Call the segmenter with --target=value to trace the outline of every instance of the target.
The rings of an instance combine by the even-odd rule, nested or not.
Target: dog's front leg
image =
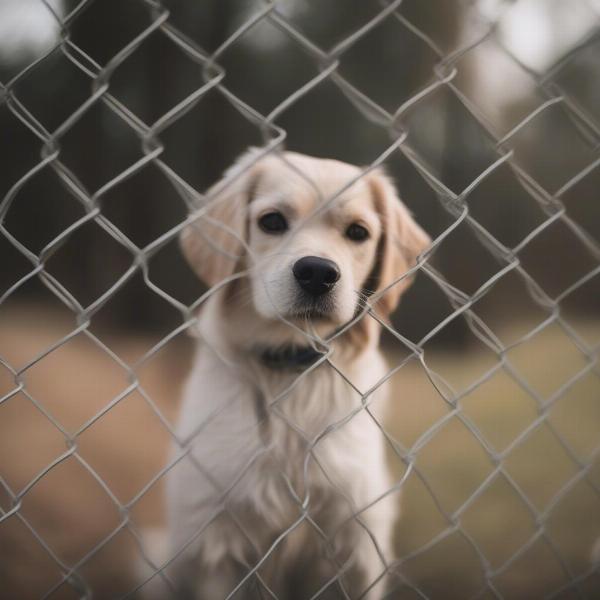
[[[181,574],[178,579],[180,586],[178,593],[178,599],[187,600],[223,600],[227,599],[236,600],[264,600],[268,597],[262,590],[262,586],[255,575],[251,576],[240,586],[250,569],[234,560],[225,558],[215,568],[207,569],[200,567],[189,566],[185,575]],[[235,593],[231,595],[235,589]]]

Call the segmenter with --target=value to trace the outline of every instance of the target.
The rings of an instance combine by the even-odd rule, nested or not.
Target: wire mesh
[[[371,18],[331,47],[323,48],[298,27],[284,5],[274,0],[255,4],[237,28],[209,52],[173,24],[169,10],[159,1],[139,0],[150,20],[102,65],[71,38],[71,28],[93,2],[84,0],[64,16],[50,2],[41,1],[61,32],[57,44],[1,86],[0,102],[33,134],[32,147],[39,151],[39,160],[14,182],[0,203],[0,233],[29,264],[29,270],[0,295],[0,306],[35,278],[75,317],[76,327],[18,366],[0,356],[0,364],[11,375],[12,389],[0,399],[0,406],[21,393],[67,444],[65,450],[17,489],[0,477],[5,498],[0,523],[18,519],[61,573],[41,597],[55,597],[69,587],[78,598],[95,594],[84,573],[86,565],[124,531],[133,536],[149,574],[124,596],[134,596],[149,580],[160,578],[168,591],[176,588],[167,568],[174,557],[157,564],[132,513],[136,506],[179,460],[189,457],[189,440],[179,439],[169,419],[146,390],[139,373],[171,342],[194,325],[196,311],[215,290],[210,289],[188,305],[152,281],[148,264],[195,218],[195,208],[206,200],[164,155],[165,145],[160,136],[210,94],[218,94],[260,133],[266,153],[279,153],[288,136],[279,119],[325,80],[335,86],[364,118],[386,134],[388,143],[363,174],[399,152],[419,173],[451,221],[433,240],[430,248],[420,256],[415,270],[448,298],[452,310],[419,340],[413,342],[389,324],[377,319],[404,354],[381,384],[415,361],[446,405],[446,413],[434,419],[410,445],[401,442],[372,414],[405,468],[391,492],[401,489],[411,477],[419,481],[437,507],[445,524],[427,541],[386,566],[397,577],[388,597],[433,597],[437,595],[406,568],[416,560],[457,535],[474,556],[480,576],[471,597],[509,598],[501,579],[534,548],[543,547],[561,578],[544,597],[593,597],[599,559],[591,556],[586,567],[574,566],[549,526],[559,506],[576,486],[584,482],[597,501],[600,491],[596,472],[599,443],[584,456],[553,419],[555,406],[588,377],[597,382],[599,342],[591,342],[563,315],[563,304],[600,274],[600,246],[592,226],[575,218],[563,199],[600,166],[598,116],[581,104],[559,78],[563,71],[600,39],[598,3],[584,3],[597,24],[541,72],[524,63],[497,33],[505,15],[523,0],[496,3],[496,11],[482,11],[482,3],[461,4],[476,21],[465,20],[465,33],[459,46],[447,51],[402,12],[402,0],[379,2]],[[80,438],[133,392],[138,392],[180,451],[175,462],[164,465],[127,503],[112,492],[110,482],[83,457]],[[110,532],[80,556],[59,556],[23,509],[30,491],[64,462],[73,461],[98,483],[116,510],[117,522]],[[79,335],[121,367],[130,384],[75,428],[67,427],[28,386],[28,373]],[[223,55],[240,44],[246,33],[267,22],[309,58],[317,73],[263,114],[229,88],[227,70],[219,64]],[[398,36],[413,36],[435,58],[428,82],[391,110],[381,105],[342,74],[343,57],[383,23],[396,27]],[[440,91],[452,97],[485,135],[493,148],[493,160],[457,193],[425,157],[413,132],[418,125],[409,118]],[[196,67],[202,80],[182,100],[147,123],[112,92],[112,80],[128,59],[156,35],[168,38]],[[132,363],[124,361],[91,327],[95,315],[140,273],[146,286],[180,315],[180,323]],[[62,158],[62,139],[99,104],[134,133],[141,153],[139,157],[91,192]],[[459,84],[463,61],[492,39],[505,59],[529,78],[542,101],[519,116],[515,124],[504,134]],[[103,213],[103,200],[115,189],[150,166],[156,168],[172,186],[189,216],[141,246]],[[46,266],[80,229],[92,222],[129,256],[129,266],[97,297],[85,304]],[[465,428],[491,465],[485,476],[449,511],[438,497],[439,490],[419,460],[432,440],[452,421]],[[46,168],[85,212],[34,253],[5,224],[27,185]],[[539,180],[538,172],[519,152],[519,139],[534,121],[559,109],[570,131],[591,148],[589,161],[575,167],[559,185]],[[19,84],[44,67],[49,56],[58,52],[88,80],[92,92],[55,127],[48,127],[35,117],[17,92]],[[518,243],[504,244],[473,208],[470,199],[502,169],[509,169],[544,216]],[[489,559],[489,549],[465,523],[465,517],[500,479],[534,524],[530,532],[499,561]],[[465,406],[464,400],[500,375],[533,402],[535,416],[500,451]],[[582,358],[577,370],[549,394],[540,393],[513,359],[514,352],[548,330],[558,331]],[[516,478],[507,461],[542,431],[558,443],[573,465],[543,508],[533,499],[525,481]],[[556,294],[549,293],[522,259],[530,244],[562,226],[588,258],[582,271]],[[460,317],[486,353],[495,357],[461,389],[455,389],[429,358],[428,343]],[[479,315],[478,303],[509,274],[521,283],[530,301],[544,316],[535,326],[505,342]],[[492,256],[500,267],[468,294],[452,284],[434,264],[433,257],[447,251],[444,242],[460,227],[469,227],[480,250]],[[277,597],[260,578],[260,566],[294,528],[304,520],[319,531],[305,505],[299,516],[256,564],[249,565],[246,578],[258,577],[267,597]],[[460,161],[469,159],[460,149],[448,149]],[[323,360],[343,378],[343,374],[327,355]],[[343,575],[342,568],[334,580],[324,584],[323,593]],[[362,317],[378,319],[375,311]]]

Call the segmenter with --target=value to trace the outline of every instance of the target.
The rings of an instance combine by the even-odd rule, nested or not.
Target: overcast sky
[[[35,59],[55,44],[59,33],[59,27],[54,17],[41,0],[0,0],[0,62],[7,65],[13,65]],[[49,5],[62,15],[62,0],[47,0]]]

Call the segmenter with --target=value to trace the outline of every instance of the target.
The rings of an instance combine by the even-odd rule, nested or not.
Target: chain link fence
[[[13,351],[32,327],[43,329],[47,313],[37,306],[20,324],[11,310],[2,322],[0,423],[4,417],[0,509],[0,556],[11,597],[135,597],[152,578],[172,590],[168,569],[145,547],[144,528],[160,521],[161,501],[146,509],[147,497],[156,496],[171,465],[164,462],[166,442],[180,444],[172,428],[176,405],[172,388],[154,395],[147,375],[168,348],[178,348],[210,291],[191,285],[182,298],[167,275],[159,282],[151,269],[175,243],[203,196],[178,145],[186,133],[175,127],[200,106],[207,106],[208,119],[189,135],[250,139],[277,153],[284,147],[306,149],[322,134],[318,103],[310,103],[313,92],[327,84],[344,114],[364,123],[357,139],[372,154],[356,155],[371,167],[397,160],[413,179],[398,178],[400,193],[434,241],[419,260],[417,283],[383,338],[395,397],[391,413],[376,418],[386,434],[398,488],[403,490],[402,517],[396,531],[398,559],[387,567],[397,577],[389,598],[596,597],[600,589],[594,543],[600,536],[599,348],[600,216],[597,199],[600,164],[600,7],[597,2],[578,0],[563,6],[530,0],[438,3],[413,9],[401,0],[365,3],[357,24],[346,15],[332,45],[314,25],[332,6],[270,1],[237,6],[237,20],[214,36],[207,49],[187,31],[181,5],[145,0],[110,6],[108,38],[115,42],[96,57],[74,32],[87,17],[93,25],[95,3],[88,0],[70,6],[39,0],[57,38],[45,50],[4,78],[0,91],[4,117],[27,133],[26,162],[10,171],[0,206],[0,230],[8,275],[0,294],[0,314],[31,284],[40,284],[32,298],[56,304],[72,320],[51,335],[33,334],[35,348],[18,357]],[[179,99],[146,110],[134,90],[146,73],[127,66],[157,40],[168,41],[172,54],[152,53],[150,65],[180,72]],[[134,280],[172,315],[143,349],[123,350],[118,328],[144,306],[137,296],[122,294]],[[95,366],[107,360],[128,382],[98,404],[84,408],[87,386],[103,387],[102,377],[57,357],[74,342],[86,344],[79,357]],[[268,103],[238,82],[269,79],[260,62],[243,62],[253,44],[253,58],[280,56],[306,77],[302,82],[290,79]],[[66,82],[79,92],[45,107],[46,121],[36,117],[35,94],[45,95],[36,78],[60,59],[81,83]],[[54,204],[48,207],[47,230],[30,231],[33,204],[44,202],[45,186],[34,186],[42,174],[70,208],[67,217],[53,221]],[[121,145],[132,146],[125,162],[98,176],[93,167],[77,170],[78,154],[91,153],[97,161]],[[127,195],[131,181],[142,182],[141,199],[128,219],[110,202],[115,190]],[[126,311],[110,336],[93,326],[118,298]],[[316,122],[291,126],[302,133],[288,140],[287,116],[305,101]],[[447,307],[411,323],[411,311],[437,292]],[[76,529],[102,522],[104,529],[75,545],[70,512],[83,507]],[[94,126],[109,132],[106,149],[76,130],[96,112]],[[56,394],[78,398],[77,415],[46,396],[64,379],[76,383]],[[91,278],[102,288],[73,288],[56,263],[70,261],[72,280]],[[96,430],[96,449],[115,445],[112,462],[98,462],[88,439]],[[76,478],[90,480],[95,494],[68,497]],[[371,35],[391,42],[373,56],[361,46]],[[559,13],[560,29],[541,31],[541,14]],[[52,450],[43,450],[32,421],[53,435]],[[135,394],[139,413],[110,421]],[[391,99],[384,91],[412,76],[412,83]],[[117,547],[125,545],[133,549],[112,572]],[[148,578],[135,580],[134,561],[145,562]],[[120,435],[136,446],[129,456],[121,455]],[[239,71],[223,66],[234,52],[241,57]],[[543,55],[530,42],[538,35],[550,49]],[[20,453],[38,456],[20,473]],[[78,268],[79,244],[93,258]],[[129,92],[120,94],[120,73],[131,79]],[[127,26],[119,27],[120,11],[133,11]],[[143,204],[156,184],[163,198]],[[138,488],[116,492],[131,475]],[[192,161],[210,164],[210,147]],[[348,56],[358,57],[359,68],[345,69]],[[410,39],[400,56],[392,41]],[[124,267],[106,280],[111,261]],[[162,440],[161,452],[152,454],[153,436]],[[327,139],[312,146],[328,154]],[[451,21],[455,35],[439,34]],[[333,15],[351,9],[338,2]],[[506,94],[519,97],[506,109]],[[144,471],[142,484],[130,473]],[[376,81],[360,79],[366,69]]]

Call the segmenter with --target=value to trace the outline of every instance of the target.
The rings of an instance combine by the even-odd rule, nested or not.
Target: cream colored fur
[[[349,331],[328,344],[322,341],[354,317],[366,293],[383,319],[387,319],[411,279],[404,276],[429,241],[397,197],[393,185],[379,169],[364,175],[352,165],[290,153],[263,156],[265,150],[251,149],[208,194],[208,203],[182,235],[182,250],[200,278],[216,290],[201,306],[197,325],[198,349],[185,390],[177,432],[182,445],[173,444],[171,459],[177,463],[168,473],[168,523],[171,553],[181,551],[168,572],[180,588],[181,596],[202,600],[220,600],[240,586],[234,598],[277,598],[281,600],[308,600],[321,590],[320,598],[380,598],[386,582],[386,562],[393,560],[392,533],[398,514],[398,494],[386,494],[395,485],[386,468],[384,436],[363,405],[385,400],[385,385],[376,388],[377,398],[365,394],[385,377],[388,369],[378,348],[379,324],[366,314]],[[293,263],[307,254],[332,259],[341,271],[326,318],[304,318],[298,308],[298,288],[291,272]],[[293,343],[329,348],[331,364],[319,364],[307,373],[273,370],[262,364],[255,348]],[[283,235],[265,234],[256,224],[261,215],[279,209],[289,221],[290,230]],[[359,222],[369,229],[370,239],[357,244],[343,235],[351,222]]]

